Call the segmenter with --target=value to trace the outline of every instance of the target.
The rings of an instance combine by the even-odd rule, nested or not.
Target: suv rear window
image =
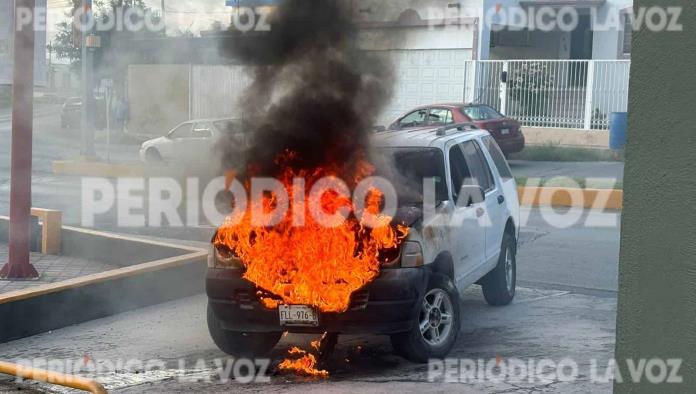
[[[492,108],[488,106],[484,105],[474,105],[472,106],[466,106],[461,108],[461,112],[468,117],[474,121],[481,121],[499,119],[504,118],[504,116]]]

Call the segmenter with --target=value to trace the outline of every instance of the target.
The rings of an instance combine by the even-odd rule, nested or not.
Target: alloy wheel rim
[[[505,266],[506,284],[508,292],[512,295],[513,287],[513,279],[514,275],[513,268],[513,256],[511,252],[510,247],[507,247],[505,253]]]
[[[421,311],[419,318],[419,327],[422,338],[430,345],[435,346],[441,345],[447,341],[452,331],[454,317],[452,303],[451,299],[448,293],[442,289],[437,288],[429,291],[423,299]]]

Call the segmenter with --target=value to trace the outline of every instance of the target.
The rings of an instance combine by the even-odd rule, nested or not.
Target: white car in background
[[[140,159],[147,164],[162,164],[168,162],[186,163],[205,162],[211,161],[210,155],[221,138],[227,137],[239,142],[240,146],[247,146],[247,135],[243,119],[200,119],[187,121],[176,126],[164,136],[149,140],[142,144],[140,150]]]

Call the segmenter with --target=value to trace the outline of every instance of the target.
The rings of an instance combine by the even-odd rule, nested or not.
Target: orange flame
[[[258,226],[256,222],[252,222],[252,212],[272,213],[278,204],[278,196],[266,193],[260,201],[251,201],[246,211],[227,218],[224,224],[220,227],[214,242],[216,246],[225,246],[239,257],[246,270],[243,277],[276,297],[260,299],[264,306],[273,309],[280,303],[310,305],[324,312],[343,312],[349,308],[351,294],[368,284],[378,275],[380,266],[380,254],[383,250],[396,248],[407,235],[408,229],[402,225],[391,226],[392,217],[379,214],[382,193],[374,187],[368,191],[363,212],[357,212],[350,197],[330,189],[318,195],[311,193],[312,186],[320,179],[328,177],[337,180],[340,173],[338,166],[329,166],[310,170],[296,171],[289,167],[285,168],[279,180],[287,192],[291,207],[278,223],[271,227]],[[326,222],[319,223],[315,217],[317,209],[327,216],[341,213],[349,217],[333,227],[326,227]],[[371,174],[375,170],[368,162],[360,161],[353,172],[351,181],[358,182]],[[298,215],[304,218],[304,224],[297,225]],[[303,183],[293,182],[297,178],[305,179]]]
[[[258,201],[251,201],[246,211],[229,217],[219,229],[214,243],[217,247],[224,246],[238,256],[245,268],[244,278],[256,284],[258,288],[272,294],[272,299],[259,291],[260,301],[266,308],[275,309],[280,304],[310,305],[324,312],[342,312],[348,309],[352,293],[368,284],[379,274],[381,252],[396,248],[408,234],[408,228],[400,225],[391,226],[392,217],[380,214],[382,192],[372,187],[366,195],[364,211],[358,212],[350,197],[330,189],[318,195],[310,192],[317,181],[331,176],[335,181],[341,172],[337,166],[328,166],[311,170],[294,171],[287,163],[295,157],[293,152],[287,152],[276,161],[285,168],[279,180],[284,187],[292,206],[274,226],[260,226],[252,220],[253,212],[272,213],[279,203],[278,196],[266,194]],[[288,353],[296,359],[287,358],[279,364],[279,370],[314,377],[327,377],[329,372],[316,368],[317,361],[314,355],[294,346]],[[349,179],[356,185],[374,172],[374,167],[365,161],[358,161]],[[315,219],[316,210],[329,217],[338,213],[345,215],[346,219],[327,228],[326,222]],[[237,173],[226,172],[226,186],[230,186]],[[322,338],[311,342],[311,346],[319,352]],[[296,183],[297,177],[305,181]]]
[[[297,347],[292,347],[288,353],[292,356],[300,355],[300,357],[294,360],[286,359],[281,362],[278,367],[281,372],[293,372],[301,375],[313,377],[321,377],[323,378],[328,377],[329,373],[325,370],[321,370],[316,368],[317,361],[315,356]]]

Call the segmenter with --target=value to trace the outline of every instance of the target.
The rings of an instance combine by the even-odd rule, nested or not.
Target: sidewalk
[[[33,287],[77,278],[83,276],[112,270],[120,267],[114,264],[65,256],[43,255],[39,253],[31,253],[31,262],[39,273],[39,278],[35,280],[10,280],[0,279],[0,294],[26,289]],[[8,249],[6,244],[0,244],[0,264],[5,264],[8,259]]]
[[[307,382],[304,378],[274,374],[268,383],[242,384],[234,382],[220,383],[215,376],[218,372],[215,361],[228,360],[213,344],[206,327],[205,316],[206,296],[201,295],[90,322],[0,345],[0,352],[6,360],[29,359],[81,360],[86,357],[106,364],[122,360],[162,360],[167,365],[165,369],[148,371],[108,371],[97,377],[113,393],[186,392],[203,391],[217,393],[235,392],[312,393],[334,393],[353,392],[380,393],[386,390],[393,392],[439,393],[446,392],[468,393],[489,392],[522,393],[611,393],[612,382],[592,381],[591,366],[595,361],[601,377],[613,355],[615,332],[616,298],[588,296],[568,292],[519,288],[515,301],[508,307],[490,307],[483,300],[480,289],[474,286],[465,292],[461,303],[463,322],[458,341],[449,356],[452,361],[467,360],[504,361],[516,359],[538,363],[542,360],[551,360],[556,363],[566,359],[575,361],[578,367],[576,378],[573,382],[552,381],[496,382],[488,380],[469,382],[444,383],[441,379],[428,380],[428,365],[412,364],[395,355],[386,336],[341,336],[338,345],[328,362],[332,376],[326,381]],[[287,355],[288,348],[295,344],[305,344],[313,338],[309,336],[287,335],[271,354],[273,362],[278,362]],[[0,379],[0,391],[16,389],[16,383]],[[22,389],[46,389],[45,385],[28,383],[20,385]]]

